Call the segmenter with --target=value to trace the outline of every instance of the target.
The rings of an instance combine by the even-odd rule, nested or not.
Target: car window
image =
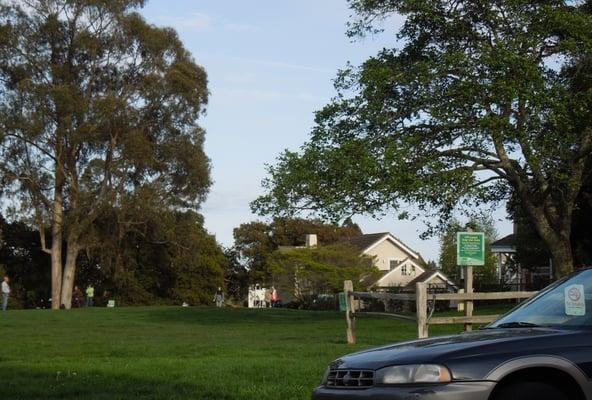
[[[592,270],[582,270],[571,276],[556,283],[543,291],[532,299],[522,304],[489,326],[493,328],[503,324],[520,323],[544,326],[592,326]]]

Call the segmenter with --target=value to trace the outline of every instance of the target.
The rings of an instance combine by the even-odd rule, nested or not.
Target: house
[[[517,247],[517,234],[513,233],[502,238],[496,241],[491,244],[491,250],[497,257],[498,262],[496,268],[497,275],[500,283],[508,286],[512,286],[514,290],[538,290],[544,287],[553,280],[553,269],[551,260],[545,265],[541,265],[531,270],[523,269],[516,259]]]
[[[420,254],[389,232],[382,232],[362,235],[351,238],[349,244],[358,248],[362,254],[372,257],[376,266],[381,272],[380,278],[370,286],[375,289],[397,287],[413,289],[418,282],[423,282],[433,287],[440,287],[444,289],[457,289],[456,285],[440,271],[430,269]]]

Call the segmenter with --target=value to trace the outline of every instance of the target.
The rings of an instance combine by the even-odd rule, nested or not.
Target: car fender
[[[592,384],[589,379],[581,369],[574,363],[562,357],[551,355],[534,355],[515,358],[501,364],[488,373],[485,379],[498,382],[512,373],[531,368],[544,367],[556,369],[568,374],[577,382],[584,393],[587,400],[592,400]]]

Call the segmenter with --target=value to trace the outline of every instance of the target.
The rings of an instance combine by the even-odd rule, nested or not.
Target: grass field
[[[317,385],[328,362],[343,354],[376,345],[409,339],[415,336],[415,326],[410,323],[380,318],[361,318],[358,323],[359,344],[355,347],[346,345],[343,316],[338,313],[313,312],[286,310],[246,310],[160,307],[154,308],[84,309],[57,312],[44,310],[12,311],[0,314],[0,398],[5,399],[235,399],[308,399],[312,388]],[[430,327],[430,335],[459,332],[459,326]]]

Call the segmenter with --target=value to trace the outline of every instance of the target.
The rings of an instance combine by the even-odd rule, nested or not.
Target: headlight
[[[400,384],[427,383],[447,383],[451,381],[451,375],[448,369],[445,367],[437,365],[404,365],[400,366],[394,366],[381,369],[376,372],[375,381],[376,384],[383,384],[387,385]]]

